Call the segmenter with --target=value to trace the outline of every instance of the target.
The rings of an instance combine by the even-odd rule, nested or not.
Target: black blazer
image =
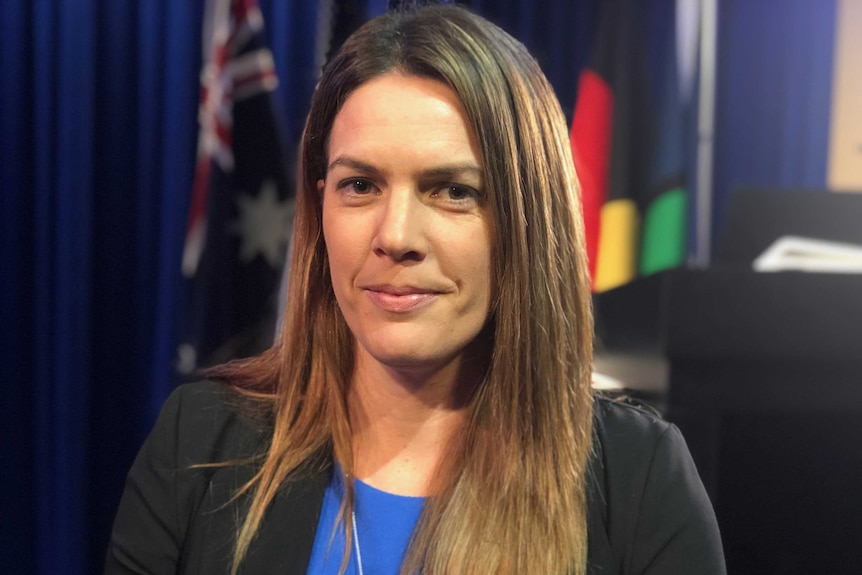
[[[195,464],[235,460],[257,455],[267,443],[267,428],[242,414],[233,395],[218,383],[203,382],[179,387],[167,401],[152,432],[131,468],[116,518],[106,560],[105,575],[136,574],[166,575],[183,574],[228,575],[231,563],[233,540],[248,498],[233,499],[234,492],[252,476],[252,464],[197,468]],[[636,407],[597,398],[595,406],[595,438],[588,490],[588,562],[590,575],[623,574],[671,575],[676,574],[720,575],[726,572],[715,516],[683,439],[676,427]],[[332,468],[324,461],[282,488],[268,510],[241,569],[242,575],[300,575],[306,572],[324,494]]]

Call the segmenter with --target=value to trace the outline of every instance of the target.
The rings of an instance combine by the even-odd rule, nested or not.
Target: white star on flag
[[[280,269],[284,262],[286,247],[290,238],[295,207],[293,200],[279,201],[276,183],[272,180],[265,180],[256,197],[238,193],[236,199],[239,216],[238,220],[231,222],[229,228],[230,232],[240,237],[241,244],[239,258],[242,263],[246,264],[252,262],[259,253],[273,269]]]

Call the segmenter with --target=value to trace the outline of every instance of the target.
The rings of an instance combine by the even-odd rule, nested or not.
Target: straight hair
[[[486,330],[491,349],[482,379],[468,400],[467,426],[450,447],[446,476],[434,478],[438,489],[428,499],[411,540],[401,573],[445,574],[498,573],[585,574],[587,553],[586,478],[592,431],[591,367],[593,323],[577,183],[565,119],[555,94],[534,59],[520,43],[488,21],[450,4],[391,12],[368,23],[350,37],[325,68],[314,94],[302,140],[300,180],[284,325],[273,347],[259,356],[218,366],[207,373],[260,403],[272,422],[272,439],[253,478],[237,493],[249,495],[249,508],[238,530],[231,574],[236,574],[271,502],[282,484],[319,470],[320,462],[336,462],[349,478],[353,476],[351,429],[346,400],[354,365],[354,340],[336,304],[322,232],[322,201],[316,183],[326,175],[328,139],[335,117],[348,97],[362,84],[382,74],[394,73],[438,80],[457,94],[480,149],[494,234],[492,306]],[[352,482],[348,482],[339,517],[347,534],[342,573],[351,549]]]

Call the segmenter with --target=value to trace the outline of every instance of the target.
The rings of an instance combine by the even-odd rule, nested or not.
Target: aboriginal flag
[[[678,47],[674,0],[604,0],[590,65],[581,73],[572,127],[572,147],[576,168],[581,185],[588,255],[594,291],[601,292],[625,284],[640,274],[649,274],[683,264],[686,254],[688,199],[684,176],[685,156],[684,150],[686,110],[678,64]]]
[[[292,229],[294,196],[287,174],[283,141],[273,109],[271,95],[277,84],[272,55],[265,38],[262,15],[255,0],[208,0],[204,28],[204,52],[206,59],[201,79],[198,154],[181,271],[189,281],[184,338],[178,352],[178,371],[188,374],[198,368],[260,352],[271,344],[274,333],[281,274]]]

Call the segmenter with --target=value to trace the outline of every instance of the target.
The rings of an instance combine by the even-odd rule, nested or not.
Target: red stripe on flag
[[[226,147],[230,148],[232,145],[232,126],[226,125],[220,120],[216,124],[215,129],[215,133],[219,141],[223,143]]]
[[[237,22],[243,22],[248,19],[248,13],[259,10],[258,4],[257,0],[240,0],[235,2],[233,6],[234,12],[234,16]]]
[[[271,84],[276,78],[275,71],[272,69],[266,69],[245,77],[234,79],[234,91],[239,92],[256,84],[260,86],[262,91],[266,91],[266,86]]]
[[[577,102],[574,114],[571,132],[572,151],[576,170],[580,185],[585,228],[586,244],[591,277],[595,280],[599,239],[601,231],[600,226],[601,209],[608,196],[609,165],[610,161],[614,99],[612,89],[606,81],[593,70],[587,69],[580,74]]]

